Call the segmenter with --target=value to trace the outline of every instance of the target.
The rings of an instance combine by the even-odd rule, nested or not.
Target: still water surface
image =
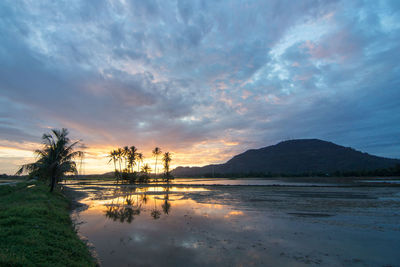
[[[171,185],[163,184],[142,186],[124,185],[117,185],[113,182],[96,181],[86,182],[73,181],[67,185],[76,190],[84,191],[88,195],[80,201],[87,205],[88,209],[79,209],[72,215],[78,224],[79,232],[93,244],[103,266],[307,266],[311,265],[338,266],[379,266],[387,264],[395,266],[400,263],[398,251],[400,244],[400,198],[398,187],[356,187],[342,188],[331,185],[315,187],[314,183],[289,185],[282,181],[255,179],[251,182],[247,179],[226,180],[210,179],[176,179]]]

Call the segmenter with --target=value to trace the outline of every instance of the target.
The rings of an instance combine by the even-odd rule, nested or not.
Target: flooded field
[[[73,181],[68,183],[68,187],[87,194],[79,201],[86,206],[77,209],[72,215],[78,226],[79,231],[94,247],[103,266],[306,266],[313,265],[336,266],[400,266],[400,256],[398,252],[400,245],[400,187],[380,185],[359,181],[348,183],[309,181],[290,182],[286,180],[240,179],[229,180],[207,179],[176,179],[172,184],[130,185],[117,185],[113,182],[101,181]]]

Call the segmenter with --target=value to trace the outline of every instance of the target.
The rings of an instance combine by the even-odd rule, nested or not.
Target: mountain
[[[317,139],[299,139],[281,142],[275,145],[270,146],[258,149],[252,149],[235,156],[224,164],[209,165],[202,167],[178,167],[172,171],[173,175],[178,177],[187,176],[197,176],[214,174],[238,174],[261,173],[284,174],[323,173],[345,172],[354,171],[368,171],[389,168],[397,164],[400,164],[400,160],[380,157],[354,150],[353,148],[345,147],[329,142]]]

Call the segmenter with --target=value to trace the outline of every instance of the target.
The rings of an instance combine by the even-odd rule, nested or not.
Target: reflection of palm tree
[[[151,215],[155,220],[160,218],[161,212],[159,210],[155,209],[151,211]]]
[[[132,207],[128,206],[129,207],[125,207],[124,212],[124,218],[126,218],[128,223],[131,223],[134,217],[134,209],[133,211]]]
[[[141,198],[142,198],[143,203],[146,204],[148,199],[147,196],[147,195],[148,194],[144,193]]]
[[[171,207],[171,205],[169,201],[168,202],[169,198],[169,192],[170,188],[168,184],[164,189],[164,190],[166,194],[164,196],[164,204],[163,202],[162,207],[164,214],[169,214]]]
[[[143,193],[141,196],[142,201],[145,205],[146,204],[148,199],[147,196],[147,192],[148,188],[146,187],[144,187],[143,189],[142,187]]]
[[[58,179],[62,177],[67,173],[72,173],[76,174],[78,173],[74,159],[83,157],[83,151],[74,151],[75,147],[79,144],[79,141],[73,142],[72,143],[68,137],[68,130],[64,128],[61,130],[53,129],[51,134],[44,134],[42,137],[44,148],[35,151],[39,159],[34,163],[22,165],[16,174],[21,174],[26,171],[28,171],[32,174],[50,179],[51,183],[50,191],[53,191]]]
[[[116,207],[112,206],[109,206],[106,211],[106,217],[113,219],[115,221],[116,221],[118,212]]]
[[[151,217],[155,220],[160,218],[161,212],[157,209],[156,204],[156,199],[154,196],[154,208],[151,212]]]
[[[153,151],[152,150],[153,155],[156,159],[155,164],[155,177],[156,177],[155,179],[157,180],[157,163],[158,157],[162,152],[160,148],[159,147],[155,147]]]
[[[168,199],[165,199],[163,204],[162,207],[164,214],[169,214],[170,208],[171,208],[171,204],[169,203]]]
[[[137,188],[131,188],[128,194],[127,193],[123,199],[122,203],[118,203],[114,205],[114,199],[111,204],[107,209],[105,213],[106,217],[113,219],[114,221],[119,220],[120,222],[124,222],[125,220],[129,223],[133,222],[134,216],[140,215],[141,209],[141,204],[137,198],[136,203],[136,205],[133,198],[133,197]],[[119,198],[119,196],[117,200],[121,199]]]
[[[163,188],[165,189],[163,189],[165,193],[164,198],[165,199],[169,199],[169,196],[170,186],[168,182],[167,185]]]

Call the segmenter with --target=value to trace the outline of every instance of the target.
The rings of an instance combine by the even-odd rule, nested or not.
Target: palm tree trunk
[[[120,171],[119,176],[121,177],[118,177],[122,179],[122,174],[121,163],[121,159],[119,159],[119,167]]]
[[[156,156],[155,170],[155,179],[157,179],[157,160],[158,156]]]
[[[53,192],[55,186],[56,180],[56,178],[53,174],[51,178],[51,183],[50,192]]]

